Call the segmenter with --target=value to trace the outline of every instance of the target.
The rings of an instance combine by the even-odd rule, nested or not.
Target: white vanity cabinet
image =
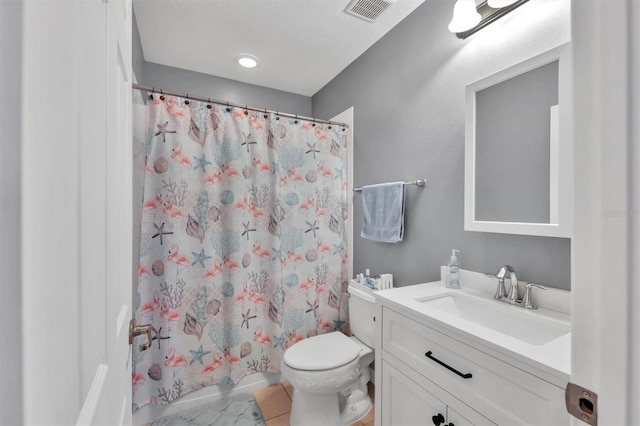
[[[476,425],[568,425],[570,421],[564,406],[564,384],[562,378],[555,378],[542,370],[538,376],[536,368],[523,368],[522,364],[467,336],[441,326],[437,322],[390,304],[379,298],[377,303],[378,345],[376,351],[376,426],[406,426],[439,424],[447,426]]]

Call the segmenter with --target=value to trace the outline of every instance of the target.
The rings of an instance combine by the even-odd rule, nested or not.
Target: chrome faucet
[[[537,309],[537,306],[533,303],[531,295],[531,288],[536,287],[545,290],[548,288],[537,284],[527,283],[525,286],[525,292],[522,300],[518,299],[518,280],[514,268],[508,265],[503,265],[495,275],[498,280],[498,286],[494,298],[499,301],[522,307],[526,309]],[[505,296],[506,292],[504,284],[505,277],[509,272],[510,288],[508,295]]]
[[[518,282],[516,274],[514,268],[508,265],[503,265],[496,274],[496,278],[498,279],[498,287],[494,299],[504,301],[505,297],[505,290],[504,283],[505,275],[509,272],[510,285],[510,289],[508,294],[506,298],[509,303],[514,304],[518,303]]]

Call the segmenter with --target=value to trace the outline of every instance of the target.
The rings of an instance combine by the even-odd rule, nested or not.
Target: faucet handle
[[[526,309],[537,309],[537,306],[532,302],[531,293],[531,287],[535,287],[539,288],[543,290],[547,290],[547,287],[545,287],[541,285],[531,283],[527,283],[525,286],[524,297],[523,295],[522,306]]]
[[[497,278],[498,280],[498,284],[495,295],[494,294],[494,299],[499,300],[504,299],[506,296],[506,292],[504,284],[504,278]]]

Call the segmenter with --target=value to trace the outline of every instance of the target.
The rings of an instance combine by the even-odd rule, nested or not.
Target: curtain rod
[[[244,105],[207,98],[197,97],[165,90],[160,88],[144,86],[137,84],[133,84],[132,89],[165,95],[183,97],[183,98],[221,105],[240,108],[247,110],[255,111],[265,113],[273,113],[279,116],[294,118],[298,120],[302,120],[333,125],[338,125],[349,129],[349,125],[345,123],[324,120],[287,113]]]
[[[403,183],[405,186],[410,185],[415,185],[419,187],[424,187],[426,184],[426,179],[420,179],[409,182],[405,182]],[[360,192],[362,191],[362,187],[357,187],[359,188],[355,188],[351,191],[356,192]]]

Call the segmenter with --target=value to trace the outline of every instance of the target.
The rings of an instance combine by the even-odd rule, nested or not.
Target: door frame
[[[330,119],[332,121],[348,124],[347,161],[347,190],[348,217],[347,221],[348,233],[348,248],[347,252],[348,258],[348,270],[347,275],[350,280],[353,276],[353,245],[354,241],[353,216],[353,164],[354,142],[354,108],[353,105]]]

